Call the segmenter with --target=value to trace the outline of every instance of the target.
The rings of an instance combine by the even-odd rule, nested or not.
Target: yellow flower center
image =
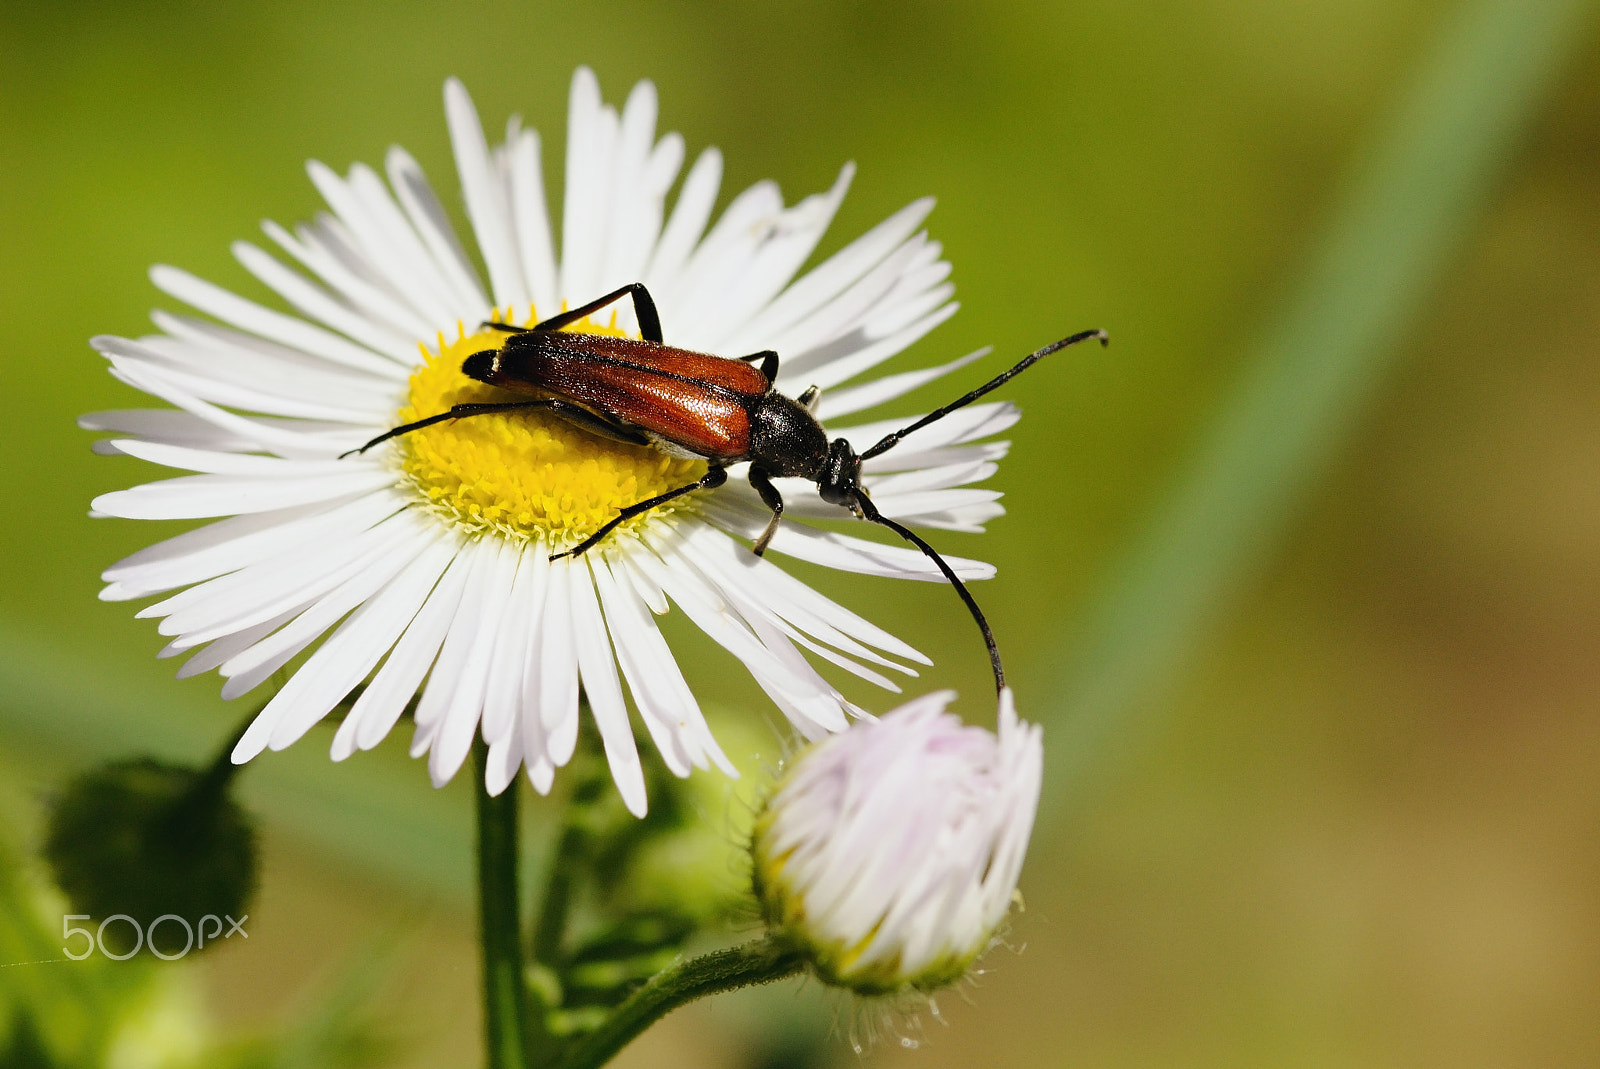
[[[624,507],[695,481],[707,470],[705,461],[674,458],[650,446],[637,446],[601,438],[539,408],[450,419],[399,438],[401,466],[420,495],[441,517],[474,533],[494,531],[512,539],[541,540],[556,547],[573,545],[593,534]],[[448,343],[441,334],[436,355],[424,351],[424,361],[411,377],[408,402],[397,414],[401,424],[443,412],[460,403],[526,400],[535,395],[515,393],[469,379],[460,368],[471,353],[501,347],[505,333],[485,330]],[[627,522],[618,530],[628,530],[689,502],[684,498]],[[583,320],[566,329],[595,334],[624,335],[619,329]]]

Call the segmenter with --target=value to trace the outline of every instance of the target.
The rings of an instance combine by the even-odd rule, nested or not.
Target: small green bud
[[[206,916],[242,918],[257,886],[258,851],[253,823],[227,793],[228,768],[199,771],[146,758],[109,764],[75,779],[60,797],[50,817],[44,853],[57,883],[75,910],[100,920],[124,914],[146,932],[157,919],[171,914],[197,925]],[[123,924],[106,929],[105,938],[124,938]]]

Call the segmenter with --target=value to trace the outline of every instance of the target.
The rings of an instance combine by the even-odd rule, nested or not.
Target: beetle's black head
[[[497,359],[501,352],[496,349],[489,349],[470,354],[463,362],[461,370],[468,377],[478,381],[493,384],[498,376]]]
[[[819,493],[824,500],[832,504],[855,508],[857,495],[861,492],[859,483],[862,461],[848,441],[843,438],[836,438],[829,446],[826,459],[817,477]]]

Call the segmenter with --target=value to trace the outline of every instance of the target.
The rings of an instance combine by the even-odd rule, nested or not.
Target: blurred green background
[[[878,1065],[1578,1066],[1600,1064],[1600,700],[1600,82],[1600,25],[1583,2],[1166,0],[1153,4],[631,3],[579,5],[300,3],[270,5],[11,3],[0,9],[0,393],[9,400],[0,439],[15,495],[0,512],[0,819],[26,859],[51,790],[78,768],[139,751],[199,760],[233,730],[214,675],[175,683],[153,626],[95,598],[100,568],[160,535],[155,525],[87,519],[90,497],[155,474],[132,460],[92,458],[77,413],[141,403],[107,376],[87,337],[148,331],[149,264],[172,263],[261,299],[227,245],[320,209],[301,162],[378,162],[390,142],[408,147],[461,218],[439,95],[446,75],[464,78],[492,135],[514,111],[546,135],[548,185],[557,192],[571,69],[590,63],[613,104],[644,76],[660,87],[663,128],[725,151],[724,197],[769,176],[793,199],[828,186],[845,158],[861,168],[821,255],[928,192],[964,310],[890,369],[995,345],[997,364],[1080,327],[1107,327],[1113,348],[1065,355],[1011,388],[1028,413],[997,479],[1010,511],[984,536],[941,535],[939,546],[996,562],[1001,578],[980,588],[1027,716],[1046,723],[1047,798],[1023,880],[1028,909],[971,991],[945,996],[911,1051],[889,1038],[868,1055]],[[223,1036],[295,1027],[385,946],[372,1001],[396,1065],[470,1064],[479,1027],[465,778],[436,795],[395,743],[336,768],[319,733],[245,771],[243,793],[266,822],[266,874],[248,942],[158,974],[171,1032]],[[677,1013],[624,1055],[626,1065],[851,1065],[849,1005],[787,988]],[[948,591],[870,582],[868,614],[936,658],[922,684],[958,686],[969,718],[987,719],[986,669],[969,621]],[[723,709],[766,707],[732,662],[680,627],[691,681]],[[0,969],[0,994],[59,985],[63,1001],[88,995],[56,964]],[[797,566],[818,588],[851,602],[862,583]],[[745,746],[775,759],[775,737]]]

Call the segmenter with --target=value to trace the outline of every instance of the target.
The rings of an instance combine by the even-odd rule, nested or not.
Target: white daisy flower
[[[804,751],[788,770],[757,821],[752,845],[756,891],[775,936],[803,952],[823,981],[873,995],[932,990],[960,979],[993,939],[1011,906],[1038,804],[1042,765],[1041,729],[1018,720],[1010,688],[1000,691],[998,736],[944,711],[953,693],[932,693]]]
[[[118,379],[176,407],[93,413],[81,426],[117,435],[96,447],[193,473],[99,496],[93,514],[140,519],[221,519],[132,555],[104,572],[106,601],[179,591],[141,610],[172,640],[162,655],[190,654],[179,676],[218,669],[226,699],[246,694],[322,639],[247,730],[232,755],[237,762],[290,745],[364,682],[331,743],[335,761],[380,742],[419,692],[412,746],[438,785],[453,777],[479,732],[490,749],[489,790],[499,793],[522,766],[541,792],[574,751],[581,689],[587,697],[621,795],[636,814],[647,804],[623,686],[668,767],[679,776],[712,763],[733,775],[653,618],[676,606],[742,663],[807,739],[844,729],[855,709],[801,651],[895,691],[879,668],[915,676],[905,662],[930,663],[918,651],[749,552],[769,513],[734,468],[727,483],[631,519],[582,556],[559,558],[628,505],[697,479],[706,462],[602,438],[542,412],[501,413],[445,422],[340,459],[388,428],[498,393],[461,373],[463,358],[505,341],[484,320],[529,324],[637,280],[653,293],[669,344],[722,355],[781,352],[780,391],[822,388],[818,418],[831,422],[897,397],[978,357],[855,383],[955,312],[940,246],[919,229],[932,200],[914,202],[792,282],[826,230],[854,172],[847,164],[832,189],[787,207],[771,181],[741,192],[712,224],[722,157],[708,148],[687,172],[669,214],[665,204],[685,156],[680,135],[656,136],[656,89],[639,82],[620,113],[603,103],[594,74],[579,68],[572,83],[559,260],[543,187],[540,137],[511,119],[504,143],[490,147],[466,89],[453,79],[444,86],[448,126],[487,289],[415,160],[397,146],[386,155],[387,180],[360,163],[343,176],[315,161],[307,169],[330,210],[291,231],[268,221],[264,231],[303,271],[244,241],[233,247],[240,262],[300,315],[275,311],[170,266],[152,269],[156,286],[210,318],[156,311],[154,336],[93,339]],[[996,492],[966,486],[990,476],[1007,443],[981,441],[1017,420],[1010,404],[968,406],[865,464],[863,481],[881,513],[909,524],[972,532],[1001,511]],[[944,581],[921,552],[794,522],[848,516],[801,480],[777,480],[789,507],[771,550],[830,567],[870,575]],[[575,330],[637,336],[634,309],[624,301]],[[829,427],[863,449],[902,421]],[[989,578],[988,564],[949,558],[962,579]]]

